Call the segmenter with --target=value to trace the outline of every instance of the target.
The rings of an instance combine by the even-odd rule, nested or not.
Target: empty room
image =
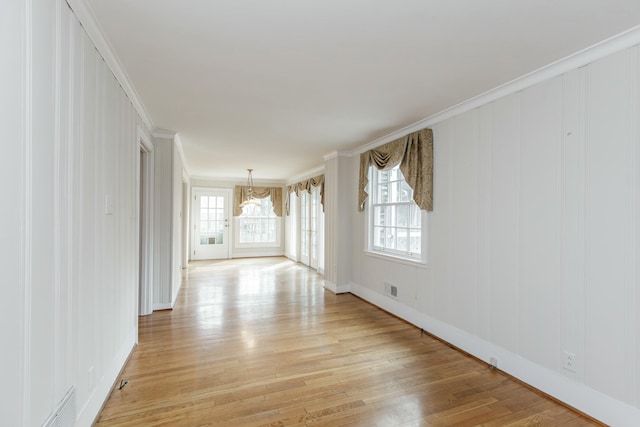
[[[10,426],[407,426],[640,425],[640,3],[636,0],[458,0],[181,0],[3,0],[0,4],[0,109],[5,132],[0,182],[5,203],[0,215],[5,302],[0,323],[2,377],[0,424]]]

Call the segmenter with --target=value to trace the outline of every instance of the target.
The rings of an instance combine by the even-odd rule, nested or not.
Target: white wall
[[[174,196],[173,181],[173,168],[174,164],[173,137],[161,138],[155,137],[153,141],[154,147],[154,237],[154,242],[153,303],[154,310],[167,309],[172,307],[172,283],[173,279],[172,270],[172,257],[174,250],[172,245],[173,237],[172,227],[173,221],[173,200]]]
[[[449,341],[486,361],[495,355],[499,367],[591,415],[613,425],[640,425],[640,304],[638,256],[640,252],[640,48],[633,47],[434,125],[435,152],[434,211],[428,215],[428,265],[420,268],[363,254],[364,214],[350,210],[353,233],[352,291]],[[564,352],[577,354],[577,373],[563,369]],[[397,301],[382,294],[385,280],[399,287]],[[358,181],[354,172],[348,182],[354,192]],[[349,168],[357,172],[358,158],[351,158]]]
[[[174,132],[158,132],[154,133],[154,235],[154,281],[153,286],[154,310],[169,309],[173,307],[182,283],[182,199],[184,165],[178,150]]]
[[[183,245],[183,241],[182,237],[183,231],[183,223],[182,219],[183,215],[182,209],[183,203],[183,182],[184,168],[182,159],[179,153],[178,146],[174,142],[173,147],[173,178],[172,182],[173,188],[173,202],[172,211],[173,215],[172,226],[172,244],[171,299],[172,307],[175,302],[182,283]]]
[[[2,378],[10,382],[0,400],[2,423],[8,425],[40,426],[49,419],[67,392],[75,388],[78,425],[89,425],[98,412],[135,342],[137,318],[138,238],[136,187],[138,142],[137,127],[146,127],[65,1],[35,0],[27,2],[10,0],[0,5],[3,58],[0,79],[2,87],[1,107],[5,134],[2,161],[2,193],[9,208],[1,210],[2,260],[11,264],[4,269],[3,294],[7,301],[0,326],[3,341]]]
[[[2,157],[0,155],[0,193],[3,197],[3,207],[0,211],[0,265],[3,275],[2,280],[3,298],[11,303],[5,304],[0,313],[0,337],[4,350],[0,352],[0,364],[2,376],[13,387],[3,387],[0,391],[0,419],[6,420],[9,425],[20,425],[25,409],[23,394],[26,389],[25,385],[23,357],[25,344],[25,265],[25,227],[27,220],[24,215],[26,199],[26,160],[27,136],[23,131],[27,117],[23,101],[25,86],[22,80],[25,76],[25,62],[23,49],[26,33],[23,20],[26,4],[21,0],[8,0],[0,3],[0,50],[4,58],[0,62],[0,115],[3,125]]]
[[[353,166],[355,159],[336,154],[327,159],[325,165],[325,195],[324,262],[325,288],[334,293],[348,292],[353,264],[358,259],[352,257],[353,249],[357,247],[358,241],[350,239],[353,228],[353,223],[359,219],[353,217],[352,213],[357,209],[356,194],[353,183],[358,179],[355,173],[359,168]]]

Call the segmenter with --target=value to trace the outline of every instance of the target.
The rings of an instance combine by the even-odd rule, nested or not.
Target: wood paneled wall
[[[3,43],[11,46],[2,62],[2,109],[10,139],[3,147],[3,163],[10,164],[10,176],[3,176],[3,195],[7,195],[0,223],[4,248],[15,256],[6,258],[13,264],[2,290],[7,309],[0,324],[1,334],[6,351],[1,364],[3,377],[11,382],[6,398],[3,393],[1,417],[5,425],[41,426],[50,419],[59,403],[70,390],[75,390],[75,403],[80,425],[88,425],[97,414],[114,380],[135,342],[137,321],[139,132],[149,131],[65,0],[9,0],[1,5]],[[4,185],[13,189],[4,194]]]
[[[640,252],[640,198],[638,194],[640,177],[640,48],[632,47],[435,124],[435,206],[427,221],[429,263],[425,266],[410,266],[365,255],[362,251],[364,215],[352,212],[354,255],[351,291],[432,331],[485,360],[497,355],[500,367],[608,423],[640,422],[640,292],[638,256]],[[563,368],[565,352],[577,355],[576,373]],[[398,300],[384,296],[384,281],[398,286]],[[354,157],[351,168],[358,168]]]

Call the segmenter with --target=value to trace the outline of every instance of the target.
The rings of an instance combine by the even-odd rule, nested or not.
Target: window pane
[[[409,251],[416,254],[421,252],[421,230],[419,229],[411,229],[410,232],[410,246]]]
[[[401,173],[398,166],[395,167],[389,171],[390,179],[390,180],[395,181],[396,181],[403,178],[401,175]]]
[[[276,224],[277,218],[274,214],[270,197],[263,199],[259,199],[261,205],[255,206],[246,206],[243,211],[239,219],[239,243],[274,243],[277,241],[276,230]]]
[[[384,211],[384,225],[393,225],[395,222],[395,206],[385,206]]]
[[[374,225],[378,226],[380,225],[384,225],[384,207],[378,206],[374,206],[373,209]]]
[[[374,227],[373,230],[373,239],[374,243],[373,243],[375,247],[384,247],[384,228],[382,227]]]
[[[404,252],[408,252],[409,244],[409,229],[405,228],[396,228],[396,249]]]
[[[378,203],[386,203],[390,201],[389,188],[389,184],[387,183],[383,183],[378,186],[378,193],[377,200],[378,198]]]
[[[388,250],[402,256],[420,254],[422,241],[421,236],[421,212],[413,200],[413,192],[406,182],[398,166],[387,171],[380,171],[372,167],[371,174],[370,227],[370,241],[373,249],[379,249]]]
[[[421,211],[415,203],[411,203],[411,220],[410,227],[413,228],[421,228]]]
[[[399,187],[400,197],[399,196],[399,201],[404,202],[408,202],[412,201],[413,190],[412,192],[412,190],[407,183],[404,180],[398,183]]]
[[[398,205],[396,208],[397,217],[396,221],[396,225],[402,227],[408,227],[409,223],[409,216],[410,206],[408,205]]]
[[[385,248],[391,249],[395,249],[396,247],[396,236],[397,236],[395,228],[387,227],[389,228],[385,228]]]

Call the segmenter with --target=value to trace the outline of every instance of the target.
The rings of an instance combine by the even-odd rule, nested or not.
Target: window
[[[207,195],[199,195],[200,217],[200,226],[199,241],[200,245],[219,245],[224,244],[224,232],[226,223],[225,216],[225,204],[224,197]]]
[[[277,227],[279,218],[274,214],[271,198],[268,197],[263,199],[258,199],[261,205],[253,206],[245,206],[239,218],[239,233],[238,242],[242,244],[253,243],[278,243]]]
[[[379,251],[391,255],[414,260],[421,260],[422,244],[422,215],[421,211],[413,200],[413,191],[406,182],[398,166],[392,169],[383,171],[371,166],[370,214],[369,221],[369,246],[371,251]]]

